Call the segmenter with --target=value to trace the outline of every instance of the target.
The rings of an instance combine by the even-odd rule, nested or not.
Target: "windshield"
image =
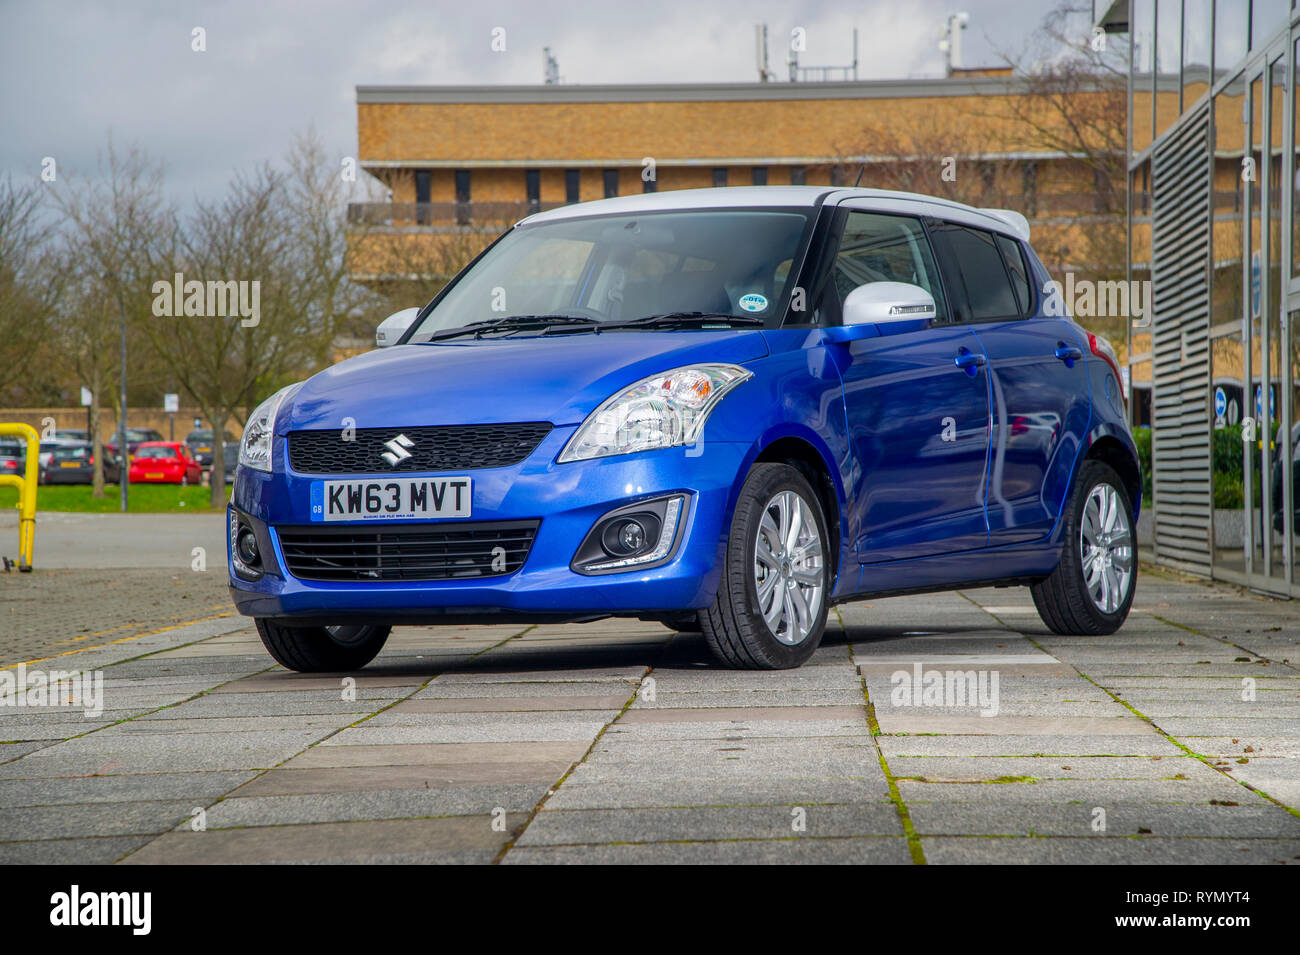
[[[409,342],[427,342],[434,333],[479,322],[497,321],[517,316],[571,316],[599,323],[621,323],[654,316],[696,312],[761,320],[766,327],[776,327],[784,314],[791,275],[811,227],[812,208],[731,210],[707,209],[572,219],[519,225],[495,244],[471,270],[460,277],[418,324]]]

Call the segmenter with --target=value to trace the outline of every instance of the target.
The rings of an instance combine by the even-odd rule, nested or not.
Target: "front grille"
[[[552,430],[552,424],[544,422],[397,428],[359,429],[346,441],[341,430],[301,430],[288,433],[289,460],[292,469],[300,473],[323,474],[385,472],[455,471],[511,466],[525,459]],[[390,443],[402,434],[410,443],[394,447]],[[385,453],[393,454],[396,449],[396,462],[384,457]]]
[[[354,526],[331,528],[315,526],[285,526],[276,528],[288,571],[298,579],[322,581],[416,581],[503,576],[520,569],[529,554],[540,520],[522,521],[462,523],[448,525],[374,528]]]

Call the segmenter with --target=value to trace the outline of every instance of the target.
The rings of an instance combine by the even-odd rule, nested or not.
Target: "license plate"
[[[64,468],[76,468],[81,466],[78,462],[72,461],[65,461],[60,463],[60,466]]]
[[[313,481],[311,488],[311,520],[316,521],[392,520],[470,517],[472,508],[472,482],[469,477],[452,477],[439,478],[399,479],[359,481]]]
[[[164,479],[164,474],[160,472],[147,472],[145,475],[146,479]]]

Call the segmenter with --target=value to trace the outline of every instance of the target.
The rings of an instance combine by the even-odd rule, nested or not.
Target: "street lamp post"
[[[118,298],[121,324],[120,357],[121,365],[120,388],[119,447],[119,467],[120,509],[124,514],[128,509],[129,464],[130,459],[127,436],[127,321],[125,308],[119,288]]]

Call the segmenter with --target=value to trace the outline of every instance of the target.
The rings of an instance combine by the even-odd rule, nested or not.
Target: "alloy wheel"
[[[1133,542],[1129,516],[1116,489],[1109,484],[1101,483],[1093,487],[1084,505],[1080,527],[1081,564],[1086,590],[1097,609],[1106,614],[1114,614],[1126,599],[1133,576]]]
[[[824,555],[816,518],[809,504],[794,490],[781,490],[772,497],[765,507],[757,534],[753,570],[759,610],[773,636],[783,644],[795,646],[807,639],[820,616],[825,587]]]

